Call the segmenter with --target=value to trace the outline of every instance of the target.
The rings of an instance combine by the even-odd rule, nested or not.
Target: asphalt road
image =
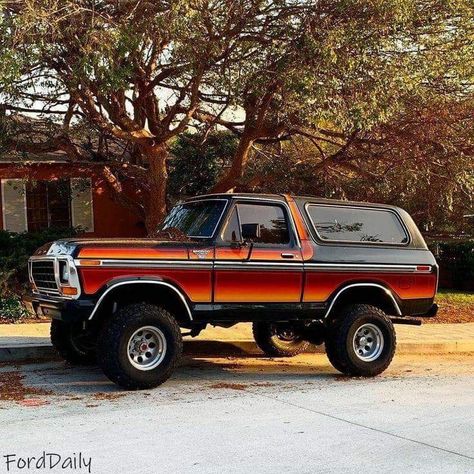
[[[385,374],[374,379],[352,379],[339,375],[331,368],[322,354],[300,356],[290,360],[270,360],[262,358],[185,359],[172,380],[158,389],[142,392],[120,392],[95,368],[71,368],[60,362],[0,367],[0,472],[86,472],[109,473],[199,472],[224,473],[310,473],[321,472],[394,473],[429,472],[474,473],[474,371],[473,356],[399,356]],[[54,470],[36,469],[35,464],[47,452],[46,463],[61,460]],[[76,470],[69,469],[70,463],[76,462]],[[32,456],[29,469],[23,465]]]

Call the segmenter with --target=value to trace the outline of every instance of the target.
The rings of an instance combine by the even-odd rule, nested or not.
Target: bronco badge
[[[209,253],[211,251],[208,249],[202,249],[198,250],[192,250],[193,253],[200,259],[205,259]]]

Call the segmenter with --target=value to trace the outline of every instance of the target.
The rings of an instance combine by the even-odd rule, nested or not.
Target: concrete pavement
[[[421,353],[430,354],[474,352],[474,323],[464,323],[462,324],[425,324],[420,327],[416,326],[396,325],[397,339],[397,354],[408,354]],[[54,357],[54,352],[51,347],[49,339],[49,323],[34,323],[32,324],[0,325],[0,362],[12,361],[35,358],[44,359]],[[254,343],[251,331],[251,325],[242,323],[228,329],[209,327],[196,338],[186,338],[185,349],[194,353],[209,354],[241,354],[255,355],[261,353]],[[312,351],[323,351],[322,347],[312,349]]]
[[[459,354],[429,357],[397,355],[391,367],[381,376],[371,379],[355,379],[337,375],[322,354],[307,354],[288,360],[273,361],[261,358],[214,358],[186,357],[171,380],[157,389],[143,392],[121,392],[95,368],[71,368],[62,362],[0,367],[0,386],[10,380],[16,380],[17,389],[15,399],[0,396],[0,473],[7,472],[4,455],[20,457],[39,456],[45,451],[65,457],[80,454],[91,461],[91,472],[104,474],[120,472],[272,473],[402,473],[474,473],[474,368],[471,356]],[[85,468],[74,471],[60,470],[51,472],[89,472]],[[13,473],[38,471],[11,469]]]

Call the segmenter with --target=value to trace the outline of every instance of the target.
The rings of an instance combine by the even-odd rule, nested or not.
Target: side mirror
[[[260,238],[260,225],[257,223],[249,223],[247,224],[242,224],[242,239],[245,241],[251,241],[251,242]]]

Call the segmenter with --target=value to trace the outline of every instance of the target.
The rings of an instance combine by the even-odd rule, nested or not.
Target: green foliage
[[[27,268],[27,263],[29,258],[38,248],[47,243],[62,238],[73,236],[77,234],[77,229],[48,229],[40,232],[22,233],[11,233],[6,231],[0,230],[0,298],[13,294],[19,294],[23,293],[26,287],[28,277]]]
[[[168,188],[172,200],[207,192],[217,181],[224,167],[229,166],[237,145],[238,140],[233,134],[223,131],[219,131],[210,134],[206,139],[200,134],[183,134],[173,144],[170,151],[173,156],[171,163],[171,170]]]
[[[16,322],[28,317],[30,315],[26,309],[22,304],[20,299],[17,296],[11,295],[9,296],[0,296],[0,321],[4,321],[9,323]]]
[[[474,240],[457,241],[453,240],[451,241],[440,241],[442,242],[433,241],[428,244],[430,248],[436,256],[440,268],[441,280],[441,286],[446,285],[444,286],[474,291]]]

